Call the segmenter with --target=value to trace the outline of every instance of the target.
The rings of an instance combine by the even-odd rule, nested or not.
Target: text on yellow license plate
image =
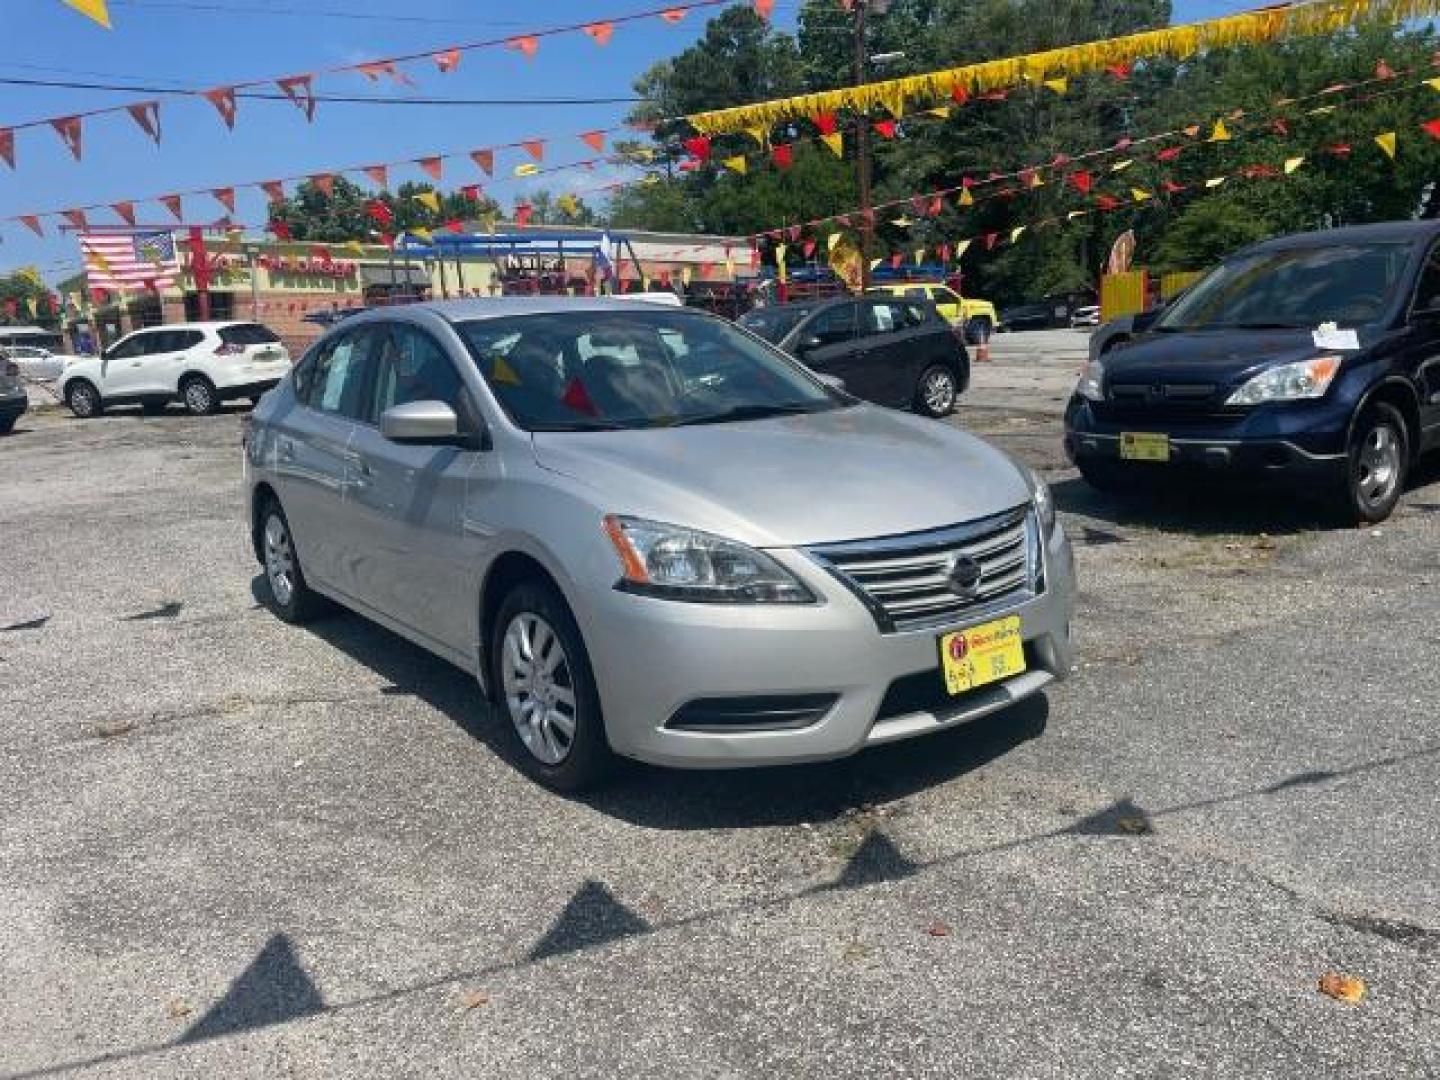
[[[1122,432],[1120,436],[1120,455],[1121,459],[1167,462],[1171,459],[1169,437],[1165,434]]]
[[[1011,616],[963,630],[944,634],[939,639],[942,668],[947,691],[953,695],[1024,672],[1026,666],[1019,616]]]

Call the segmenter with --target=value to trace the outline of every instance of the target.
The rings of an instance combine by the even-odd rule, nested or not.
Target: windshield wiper
[[[806,404],[769,404],[765,405],[742,405],[715,412],[678,418],[672,426],[685,426],[767,418],[775,416],[803,414],[818,411],[814,405]]]
[[[1301,330],[1307,327],[1301,324],[1273,321],[1254,321],[1229,324],[1217,324],[1217,328],[1222,329],[1249,330]]]

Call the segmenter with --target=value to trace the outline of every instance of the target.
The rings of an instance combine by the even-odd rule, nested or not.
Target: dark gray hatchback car
[[[22,381],[18,364],[0,348],[0,435],[11,433],[18,419],[28,409],[28,396]]]

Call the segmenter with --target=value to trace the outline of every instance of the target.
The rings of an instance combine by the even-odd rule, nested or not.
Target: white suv
[[[109,405],[139,403],[148,409],[161,409],[172,400],[180,400],[193,415],[213,413],[222,401],[244,397],[255,400],[278,383],[291,368],[289,353],[273,330],[254,322],[196,322],[148,328],[127,335],[97,357],[84,359],[68,365],[56,380],[59,394],[78,418],[94,417]]]

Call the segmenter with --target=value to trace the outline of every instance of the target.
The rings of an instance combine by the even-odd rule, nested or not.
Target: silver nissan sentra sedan
[[[520,764],[541,783],[571,791],[599,780],[615,754],[673,766],[760,765],[831,758],[968,721],[1035,693],[1071,669],[1072,554],[1043,481],[999,450],[949,425],[857,402],[735,324],[701,312],[622,300],[545,298],[438,302],[375,311],[347,320],[319,341],[254,411],[245,453],[250,530],[275,614],[298,623],[335,600],[474,674],[516,741]]]

